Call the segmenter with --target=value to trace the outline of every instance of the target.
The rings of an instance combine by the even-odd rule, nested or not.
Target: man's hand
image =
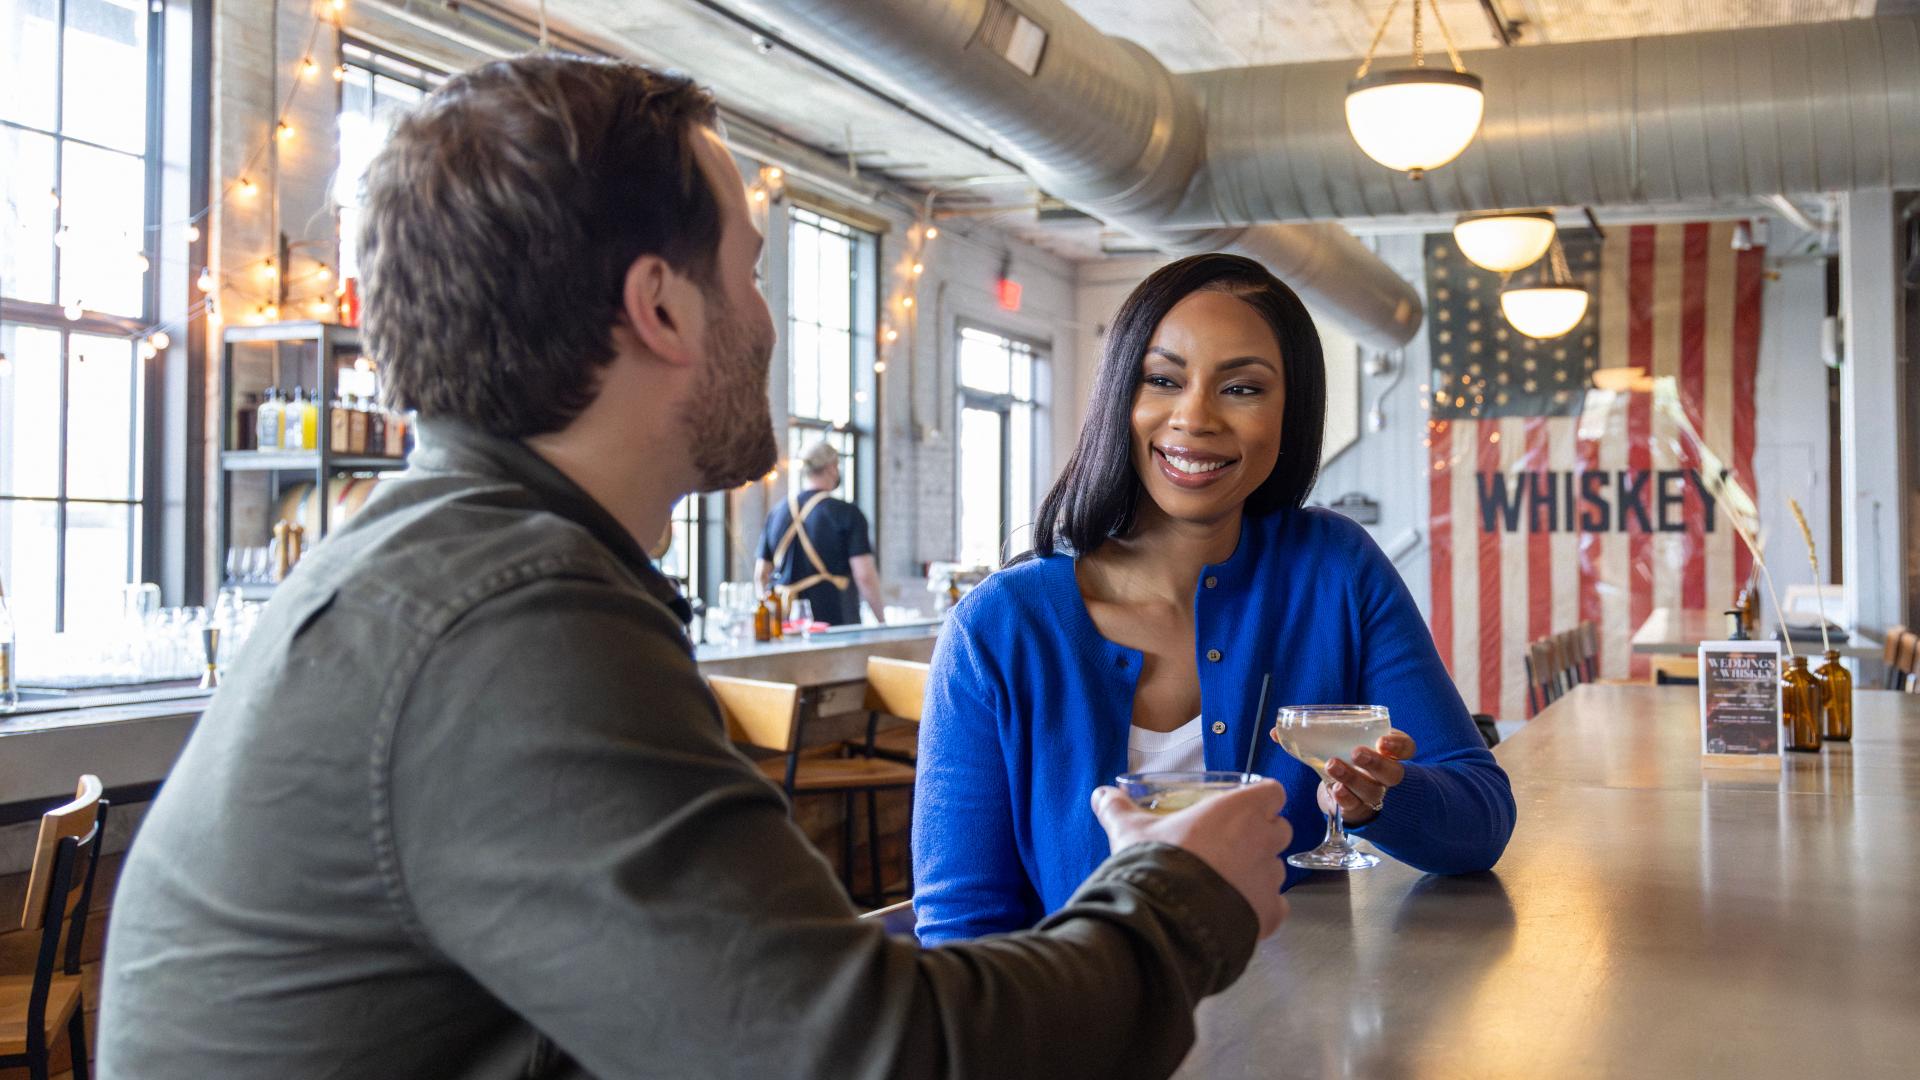
[[[1178,846],[1199,857],[1242,894],[1257,915],[1262,939],[1271,934],[1287,916],[1288,902],[1279,895],[1287,868],[1281,856],[1292,839],[1291,827],[1282,815],[1286,800],[1285,787],[1268,778],[1249,786],[1208,798],[1188,808],[1166,815],[1142,810],[1117,788],[1105,785],[1094,790],[1091,804],[1115,852],[1136,843],[1157,842]]]

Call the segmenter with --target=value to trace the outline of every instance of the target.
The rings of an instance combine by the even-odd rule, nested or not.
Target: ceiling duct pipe
[[[1260,260],[1312,304],[1373,347],[1398,348],[1413,337],[1423,316],[1419,294],[1369,249],[1337,225],[1235,225],[1215,220],[1207,232],[1171,230],[1167,219],[1185,200],[1203,165],[1207,139],[1199,98],[1190,86],[1140,47],[1102,33],[1056,0],[756,0],[753,5],[788,33],[843,57],[927,108],[950,110],[990,133],[1048,193],[1172,252],[1231,249]]]
[[[1920,18],[1905,16],[1483,51],[1462,55],[1465,67],[1484,78],[1487,107],[1479,137],[1457,160],[1415,182],[1367,160],[1348,133],[1343,102],[1354,65],[1348,61],[1233,69],[1178,76],[1199,95],[1205,126],[1204,164],[1184,203],[1165,218],[1168,226],[1398,216],[1526,206],[1657,205],[1759,199],[1769,196],[1920,186]]]

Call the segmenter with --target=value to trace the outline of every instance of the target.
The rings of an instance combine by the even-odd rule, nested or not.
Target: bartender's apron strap
[[[775,549],[772,561],[776,568],[781,564],[792,544],[797,538],[807,559],[815,572],[801,580],[777,587],[786,601],[822,582],[831,582],[837,590],[848,589],[850,581],[848,577],[829,573],[812,540],[804,528],[804,523],[818,505],[830,496],[830,492],[823,490],[815,492],[804,505],[800,503],[796,492],[789,490],[787,500],[792,521]]]

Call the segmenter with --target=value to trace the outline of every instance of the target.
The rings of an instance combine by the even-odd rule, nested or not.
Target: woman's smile
[[[1207,487],[1224,479],[1238,463],[1240,459],[1187,447],[1172,445],[1154,445],[1153,452],[1155,461],[1164,477],[1177,486],[1188,489]]]

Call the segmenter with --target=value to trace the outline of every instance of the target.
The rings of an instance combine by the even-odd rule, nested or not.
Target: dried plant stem
[[[1821,625],[1823,654],[1831,650],[1824,610],[1824,600],[1823,583],[1817,555],[1817,551],[1807,519],[1796,499],[1789,497],[1788,501],[1791,512],[1798,525],[1806,545],[1816,591],[1816,603]]]
[[[1769,569],[1761,552],[1752,535],[1744,528],[1736,526],[1735,531],[1748,548],[1755,564],[1759,569],[1784,632],[1784,610],[1780,604]],[[1793,649],[1791,635],[1783,632],[1781,636],[1786,648],[1790,660],[1796,655]]]

